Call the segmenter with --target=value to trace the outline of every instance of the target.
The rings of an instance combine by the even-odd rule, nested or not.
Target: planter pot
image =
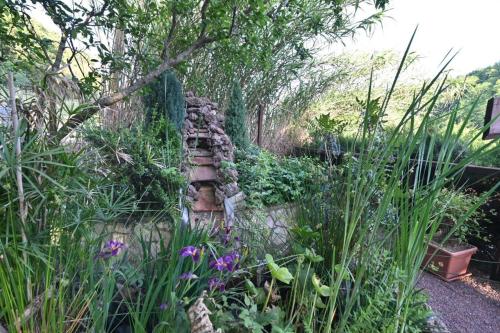
[[[456,250],[452,250],[441,246],[438,244],[431,242],[428,247],[426,256],[423,263],[423,267],[432,273],[437,275],[442,279],[448,282],[456,280],[469,275],[468,270],[468,266],[472,256],[477,251],[477,247],[472,246],[467,244],[461,248]]]

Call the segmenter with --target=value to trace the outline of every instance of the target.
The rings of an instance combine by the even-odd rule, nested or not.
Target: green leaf
[[[331,291],[330,287],[327,286],[322,284],[320,280],[314,273],[311,279],[314,289],[315,287],[316,292],[322,296],[327,297],[331,295]]]
[[[320,309],[324,309],[326,308],[326,304],[322,301],[321,297],[317,297],[314,305],[315,307]]]
[[[334,269],[337,274],[340,274],[342,271],[342,265],[340,264],[336,264],[338,265],[335,265]],[[343,271],[343,274],[341,278],[344,280],[349,280],[349,273],[347,269]]]
[[[323,257],[315,253],[314,249],[306,249],[304,254],[307,259],[312,262],[315,263],[323,261],[324,259]]]
[[[257,289],[253,283],[253,282],[248,279],[246,279],[245,282],[245,288],[248,293],[252,296],[256,296],[257,294]]]
[[[289,284],[293,277],[287,268],[283,267],[282,267],[280,268],[279,268],[274,277],[278,280],[284,283]]]
[[[288,285],[293,278],[293,276],[292,275],[286,267],[281,267],[275,263],[273,258],[270,254],[266,254],[266,258],[267,264],[273,278],[282,282]]]

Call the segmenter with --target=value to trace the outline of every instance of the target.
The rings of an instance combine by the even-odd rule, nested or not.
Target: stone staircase
[[[197,97],[189,91],[186,95],[187,109],[183,133],[184,157],[183,170],[189,182],[186,199],[189,210],[189,220],[192,225],[198,224],[205,225],[215,221],[231,225],[234,212],[230,207],[237,201],[241,201],[244,197],[237,184],[238,173],[231,164],[226,162],[233,162],[234,156],[234,148],[229,138],[224,131],[224,116],[218,113],[218,105],[203,97]]]

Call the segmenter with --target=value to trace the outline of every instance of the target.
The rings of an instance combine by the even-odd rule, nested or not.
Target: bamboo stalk
[[[21,222],[21,235],[24,246],[28,241],[25,230],[26,226],[27,208],[25,201],[21,162],[20,164],[21,156],[21,138],[19,134],[19,122],[16,105],[16,99],[14,83],[14,77],[12,72],[9,72],[7,78],[11,108],[11,116],[13,137],[15,138],[16,171],[15,169],[16,177],[16,183],[18,191],[19,211]],[[27,294],[28,302],[30,302],[32,298],[31,287],[31,280],[28,274],[26,282],[27,284]],[[27,265],[27,254],[23,249],[23,259]]]

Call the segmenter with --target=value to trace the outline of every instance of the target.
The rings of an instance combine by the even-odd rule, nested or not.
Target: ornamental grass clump
[[[385,132],[382,124],[410,49],[410,41],[393,82],[384,96],[373,96],[370,82],[362,114],[363,120],[351,146],[347,146],[341,164],[332,159],[328,172],[328,181],[314,191],[303,196],[300,203],[301,209],[296,226],[292,228],[296,252],[308,247],[314,248],[325,260],[312,266],[321,276],[322,284],[327,287],[329,296],[322,299],[323,305],[309,308],[314,313],[305,324],[300,318],[301,303],[296,301],[287,310],[287,317],[295,328],[304,324],[310,332],[361,332],[368,327],[381,332],[407,332],[424,329],[427,312],[415,287],[429,243],[439,229],[445,217],[444,210],[436,211],[436,203],[444,189],[451,186],[467,165],[486,155],[498,153],[497,139],[486,143],[474,153],[455,159],[455,153],[475,105],[466,110],[456,108],[434,117],[432,110],[447,87],[444,73],[451,59],[445,62],[438,74],[415,91],[413,98],[398,124]],[[484,193],[458,217],[449,233],[456,232],[498,186],[497,184]],[[438,123],[446,127],[438,145],[432,130]],[[467,140],[472,141],[481,137],[485,128],[480,128]]]

